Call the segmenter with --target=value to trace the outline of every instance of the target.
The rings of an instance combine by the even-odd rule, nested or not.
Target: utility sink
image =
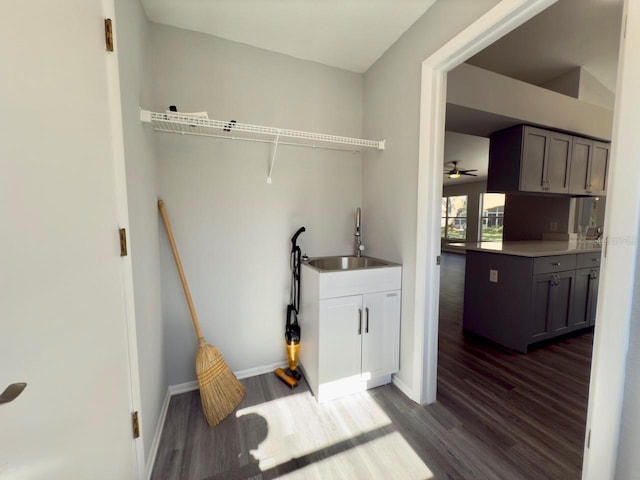
[[[320,271],[334,271],[353,270],[383,267],[395,266],[396,264],[387,261],[365,256],[358,257],[354,256],[333,256],[331,257],[320,257],[312,259],[307,262],[308,265]]]

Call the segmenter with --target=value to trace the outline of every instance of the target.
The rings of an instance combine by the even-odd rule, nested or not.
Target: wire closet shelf
[[[365,148],[384,150],[384,140],[378,141],[278,128],[239,123],[232,120],[221,121],[197,116],[177,113],[160,113],[141,110],[141,120],[152,124],[154,130],[164,132],[252,141],[285,145],[291,145],[342,150],[358,152]]]

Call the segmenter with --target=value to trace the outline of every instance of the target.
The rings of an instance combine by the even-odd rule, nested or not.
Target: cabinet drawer
[[[534,275],[558,272],[576,269],[576,254],[570,254],[568,255],[558,255],[554,256],[538,257],[534,259],[533,270]]]
[[[600,266],[601,252],[592,252],[588,253],[583,253],[577,254],[577,264],[576,268],[580,269],[583,268],[595,268]]]

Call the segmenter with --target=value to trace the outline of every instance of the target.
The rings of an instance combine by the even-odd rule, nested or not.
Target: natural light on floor
[[[279,478],[373,478],[432,479],[433,474],[399,432],[395,431],[392,422],[369,393],[365,392],[325,403],[319,405],[309,391],[240,409],[236,415],[241,424],[242,440],[251,454],[250,462],[257,462],[261,472],[278,467]]]

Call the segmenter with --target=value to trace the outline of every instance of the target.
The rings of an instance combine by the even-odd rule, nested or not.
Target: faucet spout
[[[362,252],[365,248],[361,241],[361,210],[359,206],[356,211],[355,239],[355,243],[354,248],[356,257],[362,257]]]

